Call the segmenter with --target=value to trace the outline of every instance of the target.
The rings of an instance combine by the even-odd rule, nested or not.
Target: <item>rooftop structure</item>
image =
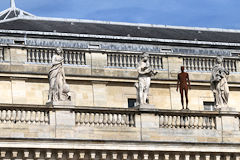
[[[38,160],[42,159],[95,160],[240,160],[240,101],[239,97],[240,75],[240,48],[239,30],[214,29],[127,23],[69,19],[38,17],[16,8],[14,0],[11,0],[11,8],[1,12],[0,31],[0,159],[28,159]],[[52,65],[52,59],[56,52],[56,47],[63,47],[61,60],[67,83],[70,87],[70,101],[48,103],[49,79],[49,71]],[[212,69],[216,64],[216,56],[222,56],[221,64],[230,74],[226,77],[230,89],[228,107],[221,110],[215,110],[214,96],[210,88],[210,81]],[[152,77],[148,100],[153,108],[139,108],[135,105],[137,101],[138,64],[142,57],[143,52],[147,52],[150,68],[155,73]],[[180,94],[176,91],[178,74],[181,66],[185,67],[191,82],[191,90],[189,90],[189,110],[182,110]]]

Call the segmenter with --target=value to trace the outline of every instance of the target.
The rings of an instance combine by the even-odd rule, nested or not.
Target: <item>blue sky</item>
[[[123,22],[144,23],[181,26],[206,27],[215,28],[221,28],[240,29],[240,0],[16,0],[16,6],[37,16],[82,19],[112,21]],[[10,0],[0,0],[0,11],[8,8],[10,4]]]

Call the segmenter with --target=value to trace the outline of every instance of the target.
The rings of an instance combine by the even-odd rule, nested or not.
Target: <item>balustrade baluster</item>
[[[35,63],[39,63],[39,52],[41,52],[37,49],[35,53]]]
[[[89,121],[90,115],[91,114],[87,113],[86,112],[84,122],[86,126],[89,125]]]
[[[198,121],[199,119],[196,115],[194,118],[194,128],[197,129],[198,129],[198,124],[199,122]]]
[[[122,117],[121,114],[118,114],[117,117],[117,126],[121,126]]]
[[[7,113],[6,118],[6,122],[10,122],[11,116],[11,110],[8,110]]]
[[[108,114],[106,112],[104,115],[103,121],[103,125],[105,126],[109,125],[107,124],[108,122]]]
[[[179,116],[177,116],[176,124],[176,128],[180,128],[181,126],[181,117]]]
[[[26,111],[22,110],[24,111],[21,111],[21,121],[22,123],[26,122]]]
[[[211,125],[212,129],[215,129],[216,125],[215,122],[215,118],[213,116],[211,119]]]
[[[76,63],[77,65],[81,65],[82,64],[81,61],[82,57],[81,52],[77,51],[79,52],[76,52]]]
[[[180,124],[181,128],[182,128],[186,127],[183,125],[185,124],[184,120],[184,116],[181,116],[180,119]]]
[[[164,117],[165,116],[161,115],[159,117],[159,126],[160,128],[164,128]]]
[[[206,125],[206,129],[209,129],[207,130],[211,129],[210,117],[205,117]]]
[[[168,125],[167,123],[168,127],[169,128],[173,128],[172,125],[173,118],[170,114],[170,116],[168,116]]]
[[[233,67],[234,67],[233,71],[236,72],[237,72],[237,66],[236,68],[237,64],[237,62],[238,61],[234,60]]]
[[[176,128],[177,126],[176,127],[177,121],[177,117],[175,116],[173,116],[172,123],[172,128]]]
[[[69,64],[68,59],[69,61],[68,55],[69,57],[69,51],[66,50],[63,52],[64,64]]]
[[[190,128],[189,124],[190,124],[189,120],[190,122],[190,118],[187,116],[185,116],[184,119],[184,125],[186,129]]]
[[[11,115],[11,119],[10,119],[12,123],[16,123],[16,110],[13,110]]]
[[[44,113],[45,117],[45,124],[49,124],[49,116],[48,112],[46,112]]]
[[[31,49],[27,49],[27,62],[31,62]],[[0,50],[1,54],[2,52],[2,50]]]
[[[21,121],[21,111],[19,110],[17,110],[16,121],[16,123],[20,123]],[[1,115],[1,114],[0,113],[0,115]]]
[[[103,124],[104,116],[101,112],[100,114],[99,121],[99,126],[101,126],[102,128]]]
[[[198,129],[203,129],[203,117],[198,117]]]
[[[75,120],[75,124],[80,125],[80,113],[78,112],[74,115],[76,116]]]
[[[206,63],[206,71],[209,71],[210,69],[210,65],[209,67],[210,63],[210,59],[207,58],[205,59]]]
[[[99,126],[99,113],[95,113],[94,120],[94,126]]]
[[[94,124],[94,113],[90,113],[89,116],[89,126],[95,125]]]
[[[193,70],[196,71],[197,69],[197,62],[196,58],[192,58],[193,60]]]
[[[31,58],[30,62],[31,60],[31,62],[35,62],[36,58],[36,49],[31,49],[31,54],[30,52]]]
[[[164,128],[168,128],[168,116],[166,114],[164,117]]]
[[[40,124],[44,124],[44,120],[45,116],[44,118],[44,112],[42,110],[41,112],[40,115],[41,113],[40,118]]]
[[[40,111],[37,111],[36,114],[36,119],[35,120],[38,125],[40,122],[40,118],[41,114]]]
[[[117,62],[117,66],[115,67],[124,67],[124,56],[120,54],[117,54],[117,59],[116,57]]]
[[[107,66],[111,66],[111,54],[107,54]]]
[[[33,111],[31,113],[31,118],[30,119],[31,123],[35,123],[36,117],[36,113],[37,112]]]
[[[116,126],[117,124],[117,114],[110,114],[112,118],[113,119],[109,119],[110,122],[112,122],[112,126]],[[110,117],[110,116],[109,115],[109,117]]]
[[[133,63],[133,55],[129,55],[129,67],[133,67],[134,66]]]
[[[80,119],[79,124],[81,125],[85,125],[85,113],[83,112],[84,113],[80,113]]]
[[[123,114],[122,117],[121,125],[125,127],[126,127],[126,116],[127,118],[126,114]]]
[[[1,119],[2,123],[6,123],[6,119],[7,111],[6,110],[2,110],[2,112]]]
[[[44,63],[48,63],[49,55],[48,51],[50,50],[45,49],[44,52]]]
[[[108,115],[108,126],[114,126],[116,122],[116,118],[114,114],[110,113]]]
[[[130,127],[134,127],[135,123],[134,117],[135,118],[133,114],[130,114],[130,124],[129,122],[130,126]]]
[[[69,64],[73,64],[73,52],[71,51],[68,52],[69,56],[68,58],[69,58],[68,62],[69,60]]]
[[[125,59],[126,63],[126,67],[129,67],[130,63],[129,62],[129,55],[126,54],[125,56],[126,58]]]
[[[130,118],[128,113],[126,116],[126,118],[125,123],[127,127],[130,127]]]
[[[122,56],[122,62],[121,60],[122,66],[120,67],[126,67],[127,66],[126,62],[128,61],[126,60],[127,58],[125,54],[120,54],[119,54],[121,58]]]
[[[189,118],[189,128],[194,128],[194,118],[195,117],[191,116]]]
[[[137,55],[133,55],[133,62],[134,66],[132,66],[136,68],[137,66]]]
[[[189,58],[190,60],[190,70],[194,70],[194,62],[193,58]]]
[[[42,49],[40,50],[39,51],[39,63],[42,63],[43,61],[43,54],[44,54]]]
[[[52,50],[49,50],[48,59],[48,63],[52,63],[52,57],[53,55]]]
[[[73,64],[76,65],[77,63],[77,52],[75,50],[73,53]]]

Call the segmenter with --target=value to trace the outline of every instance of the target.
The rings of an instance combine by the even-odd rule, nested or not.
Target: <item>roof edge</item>
[[[24,11],[26,13],[30,15],[29,17],[27,16],[21,17],[17,17],[0,21],[0,23],[11,21],[19,19],[28,20],[34,20],[53,21],[57,21],[82,23],[91,23],[102,24],[121,25],[129,26],[144,27],[163,28],[176,29],[191,30],[202,31],[221,32],[236,33],[240,33],[240,29],[232,29],[214,28],[195,27],[180,26],[164,25],[154,24],[136,23],[122,22],[104,21],[97,20],[79,19],[61,18],[43,17],[41,17],[35,16],[29,13]],[[19,10],[21,10],[20,8]]]
[[[150,42],[169,43],[179,43],[186,44],[205,45],[222,46],[239,47],[240,47],[240,43],[234,43],[218,42],[200,41],[183,40],[167,39],[148,38],[138,37],[132,37],[118,36],[100,35],[81,34],[65,33],[46,32],[33,31],[11,30],[0,30],[0,33],[17,34],[31,35],[48,36],[54,36],[67,37],[86,38],[104,39],[119,40],[140,41]]]

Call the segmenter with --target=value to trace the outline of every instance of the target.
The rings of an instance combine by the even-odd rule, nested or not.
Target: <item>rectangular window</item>
[[[214,102],[205,102],[207,101],[203,102],[205,112],[206,111],[214,111]]]
[[[136,106],[136,99],[128,99],[128,108],[132,108]]]

